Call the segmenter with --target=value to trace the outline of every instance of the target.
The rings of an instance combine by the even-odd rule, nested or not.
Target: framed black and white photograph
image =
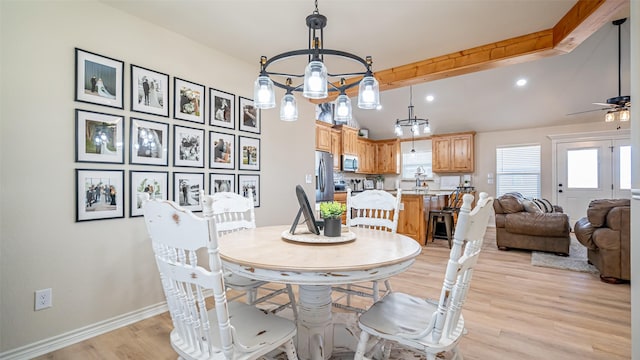
[[[235,192],[235,174],[230,174],[210,173],[210,182],[209,193],[212,194],[219,192]]]
[[[316,106],[316,120],[322,121],[325,122],[332,124],[333,122],[334,103],[330,102],[326,102],[328,103],[324,103],[318,104]]]
[[[120,116],[83,110],[75,109],[76,127],[76,162],[113,163],[124,164],[124,117]]]
[[[174,173],[173,184],[173,201],[174,201],[184,208],[193,211],[202,211],[200,195],[200,191],[204,189],[204,173]]]
[[[248,193],[249,189],[252,190],[254,198],[254,206],[259,208],[260,204],[260,179],[259,175],[245,174],[238,174],[238,193],[244,197],[248,197]]]
[[[76,222],[118,218],[124,218],[124,170],[107,170],[85,169],[76,169]]]
[[[205,102],[205,86],[174,77],[174,118],[176,119],[205,124],[204,110]]]
[[[133,111],[161,116],[169,117],[169,75],[151,70],[131,64],[131,110]]]
[[[124,63],[125,62],[76,48],[75,53],[76,76],[75,83],[75,100],[77,101],[101,105],[123,109],[123,92],[124,86],[123,77]]]
[[[256,133],[260,134],[260,124],[261,126],[260,111],[254,105],[253,100],[242,97],[239,97],[239,130]]]
[[[132,217],[143,216],[142,204],[147,198],[150,200],[168,200],[168,172],[164,171],[130,171],[130,207],[129,216]]]
[[[235,169],[235,135],[214,131],[210,131],[209,135],[209,146],[210,150],[209,155],[210,162],[209,167],[213,169]]]
[[[210,125],[215,126],[233,129],[235,129],[235,95],[222,91],[216,89],[210,88],[209,104],[210,108],[209,109]]]
[[[239,156],[239,170],[260,170],[260,139],[256,138],[247,137],[239,136],[239,143],[238,150]]]
[[[169,155],[168,151],[169,137],[169,124],[134,118],[130,118],[130,156],[129,160],[130,164],[168,166],[168,159]]]
[[[204,142],[205,130],[200,129],[174,125],[174,166],[204,168]]]

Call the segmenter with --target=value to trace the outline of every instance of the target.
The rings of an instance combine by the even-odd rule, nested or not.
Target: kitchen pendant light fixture
[[[369,55],[364,59],[348,52],[324,48],[323,30],[327,22],[326,16],[320,14],[318,10],[318,1],[315,0],[315,9],[312,14],[306,17],[306,24],[308,28],[308,48],[281,53],[270,58],[262,56],[260,60],[260,73],[254,84],[254,107],[261,109],[275,108],[275,99],[274,86],[284,89],[286,93],[281,103],[281,120],[288,121],[297,121],[297,107],[293,92],[302,92],[303,96],[310,99],[324,99],[332,92],[336,92],[340,95],[335,99],[336,120],[347,121],[351,119],[351,101],[346,94],[346,90],[359,85],[358,100],[358,107],[364,109],[375,109],[379,104],[379,85],[371,70],[372,59]],[[277,61],[297,56],[308,56],[308,62],[303,74],[272,72],[268,70],[269,66]],[[360,63],[363,67],[363,71],[357,72],[329,73],[324,63],[324,56],[333,56],[353,60]],[[292,85],[292,78],[303,78],[303,84]]]
[[[397,119],[395,126],[395,134],[399,137],[403,135],[403,127],[409,127],[412,135],[412,137],[420,133],[420,127],[422,127],[424,134],[429,134],[431,131],[428,119],[421,119],[414,115],[413,111],[414,107],[412,103],[412,86],[410,86],[410,104],[408,107],[408,118],[403,120]]]

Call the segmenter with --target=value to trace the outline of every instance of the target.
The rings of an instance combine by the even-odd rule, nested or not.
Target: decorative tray
[[[291,241],[303,243],[318,244],[330,244],[343,243],[353,241],[357,238],[354,232],[346,231],[344,227],[340,237],[327,237],[322,235],[318,235],[308,232],[304,232],[292,234],[287,230],[283,231],[281,235],[283,239]]]

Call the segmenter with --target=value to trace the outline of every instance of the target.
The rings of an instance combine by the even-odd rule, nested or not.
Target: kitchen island
[[[397,233],[411,237],[424,247],[426,244],[427,236],[426,232],[427,218],[430,210],[440,209],[447,204],[450,191],[445,191],[403,190],[402,193],[400,214],[399,215]],[[336,191],[334,195],[334,200],[346,204],[347,191]],[[386,190],[395,196],[396,190]],[[343,224],[346,223],[346,214],[343,214]]]

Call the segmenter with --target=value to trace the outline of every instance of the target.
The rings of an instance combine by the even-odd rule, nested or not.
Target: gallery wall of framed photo
[[[142,203],[147,199],[169,199],[192,211],[201,211],[200,191],[210,194],[226,191],[247,195],[252,190],[255,206],[260,207],[261,115],[252,100],[218,88],[213,84],[204,84],[196,79],[186,79],[166,73],[163,69],[152,69],[143,64],[126,64],[125,60],[111,58],[106,54],[75,48],[75,160],[77,164],[75,182],[76,206],[76,222],[142,216]],[[101,105],[100,111],[89,109],[84,104]],[[125,98],[130,100],[129,108],[125,110]]]

